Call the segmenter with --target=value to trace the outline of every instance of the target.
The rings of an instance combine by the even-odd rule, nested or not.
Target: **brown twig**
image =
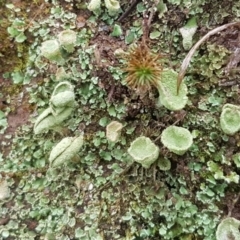
[[[188,66],[194,54],[201,44],[205,41],[211,36],[230,27],[239,25],[240,27],[240,22],[232,22],[234,23],[229,23],[216,28],[212,30],[202,37],[191,49],[183,61],[181,66],[180,69],[177,80],[177,94],[178,94],[180,86],[184,77]]]
[[[143,19],[143,23],[142,27],[143,31],[143,35],[142,39],[143,43],[147,43],[146,42],[149,36],[150,28],[154,15],[156,12],[155,10],[156,4],[155,4],[151,7],[149,17],[147,17],[148,13],[146,11],[144,14]]]
[[[131,4],[121,16],[119,17],[118,22],[122,22],[134,9],[136,6],[140,1],[141,0],[134,0]]]
[[[238,193],[237,197],[234,199],[231,205],[228,210],[228,214],[227,217],[231,217],[232,213],[232,211],[234,208],[236,204],[239,200],[240,196],[240,193]]]

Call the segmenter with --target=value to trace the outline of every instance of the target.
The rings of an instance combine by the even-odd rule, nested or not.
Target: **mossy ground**
[[[97,18],[87,10],[81,1],[54,1],[48,3],[41,1],[14,1],[13,4],[22,10],[13,14],[26,21],[26,42],[18,43],[10,38],[6,30],[14,17],[9,17],[12,13],[5,5],[4,1],[0,5],[1,22],[0,27],[0,56],[1,74],[0,81],[1,93],[0,106],[2,111],[6,112],[9,126],[1,136],[1,176],[9,182],[11,197],[1,203],[0,236],[5,239],[146,239],[214,240],[216,227],[222,217],[229,215],[240,220],[239,185],[229,177],[232,173],[239,175],[240,171],[232,161],[232,156],[239,151],[240,141],[239,133],[229,137],[222,132],[218,123],[223,103],[239,104],[238,72],[239,62],[232,54],[239,46],[239,29],[234,27],[212,37],[202,46],[194,57],[188,70],[185,82],[189,89],[189,103],[182,111],[172,112],[163,108],[157,109],[155,103],[158,93],[154,88],[142,98],[122,83],[122,60],[113,53],[119,48],[127,52],[130,33],[134,36],[133,42],[137,43],[141,39],[143,15],[142,4],[135,7],[132,12],[119,23],[116,19],[109,17],[106,10]],[[62,28],[74,24],[81,40],[75,53],[70,57],[69,64],[64,66],[72,75],[78,107],[72,116],[59,133],[50,132],[40,136],[34,136],[32,129],[37,113],[45,108],[56,83],[54,79],[57,66],[49,62],[45,72],[31,66],[37,73],[27,85],[14,84],[6,72],[25,71],[30,58],[29,51],[33,43],[37,44],[47,36],[53,38],[58,31],[59,24]],[[234,21],[238,18],[240,6],[236,1],[221,2],[217,1],[179,1],[169,0],[167,4],[167,10],[160,19],[155,13],[150,26],[150,32],[159,31],[161,36],[148,40],[149,48],[164,55],[164,65],[177,71],[187,51],[183,49],[181,36],[178,30],[183,26],[190,17],[196,15],[198,19],[198,29],[193,40],[195,42],[212,28]],[[169,171],[160,171],[155,163],[147,170],[132,162],[127,155],[127,150],[132,140],[141,135],[151,138],[160,148],[161,156],[170,159],[172,166]],[[85,133],[85,145],[79,156],[62,169],[48,170],[48,158],[51,148],[65,136],[74,136],[79,129]],[[184,156],[180,157],[169,152],[161,143],[159,136],[164,129],[172,124],[188,128],[195,137],[193,146]],[[105,126],[111,119],[123,122],[125,127],[120,141],[114,145],[108,143],[105,138]],[[227,180],[217,180],[208,165],[209,160],[218,164]],[[45,34],[34,36],[34,32],[28,31],[35,22],[41,23],[47,20],[46,24],[41,25],[42,31],[51,30]],[[118,38],[110,36],[115,22],[121,25],[124,35]],[[76,13],[76,20],[72,20],[68,14],[66,20],[58,17],[60,7],[64,13]],[[122,1],[123,12],[129,5],[128,1]],[[154,1],[149,1],[145,8],[149,8]]]

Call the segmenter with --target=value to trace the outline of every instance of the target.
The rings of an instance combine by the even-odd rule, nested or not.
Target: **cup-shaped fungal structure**
[[[182,127],[173,126],[169,126],[163,131],[161,137],[161,141],[165,147],[169,149],[172,152],[178,155],[183,155],[191,146],[193,142],[193,138],[191,133],[186,129]]]
[[[108,11],[110,15],[115,15],[120,9],[120,5],[118,1],[116,0],[105,0],[105,5],[108,10]]]
[[[74,157],[80,150],[83,144],[83,135],[76,137],[67,137],[61,140],[52,150],[49,157],[50,166],[53,167],[57,167],[69,161],[74,158]]]
[[[106,128],[106,136],[108,140],[112,142],[116,142],[120,137],[121,133],[121,128],[122,130],[123,126],[120,122],[116,121],[113,121],[109,123]]]
[[[232,239],[236,240],[240,239],[240,233],[239,229],[240,225],[240,221],[232,217],[228,217],[224,219],[223,219],[218,226],[216,232],[216,239],[219,240],[228,240]]]
[[[191,18],[184,27],[180,28],[179,30],[183,38],[183,46],[185,50],[189,50],[192,46],[193,35],[195,34],[198,27],[197,24],[197,19],[195,16]]]
[[[76,45],[77,36],[76,32],[72,30],[68,29],[63,31],[58,34],[58,40],[61,46],[64,49],[68,52],[71,53],[74,51],[75,43]]]
[[[51,129],[55,129],[56,127],[60,126],[61,123],[71,115],[73,108],[66,108],[57,115],[55,115],[52,113],[52,109],[49,107],[40,114],[37,119],[34,125],[34,134],[39,134],[44,133]]]
[[[50,101],[50,106],[52,110],[53,115],[57,115],[63,111],[67,108],[73,108],[75,104],[75,96],[73,87],[69,82],[65,81],[64,82],[60,82],[55,88],[51,96]]]
[[[222,111],[220,117],[220,125],[223,132],[229,135],[233,135],[234,134],[240,130],[240,107],[232,104],[225,104],[222,109]]]
[[[180,88],[178,92],[177,91],[177,78],[178,74],[174,71],[169,69],[165,69],[162,73],[161,78],[158,89],[159,93],[159,97],[157,101],[157,106],[161,106],[162,105],[168,109],[173,111],[180,110],[184,108],[188,100],[187,93],[188,93],[187,88],[187,87],[183,82],[180,86]]]
[[[133,141],[128,149],[128,152],[130,155],[134,160],[135,161],[141,164],[146,169],[150,167],[152,163],[156,161],[159,155],[159,147],[152,142],[150,138],[143,136],[137,138]]]
[[[55,40],[48,40],[42,43],[40,50],[41,51],[41,55],[48,59],[49,60],[54,62],[58,64],[63,64],[64,62],[64,60],[61,54],[59,42],[58,41],[54,39]]]
[[[89,10],[93,12],[101,11],[100,10],[101,4],[101,0],[90,0],[90,1],[87,7],[88,9]]]

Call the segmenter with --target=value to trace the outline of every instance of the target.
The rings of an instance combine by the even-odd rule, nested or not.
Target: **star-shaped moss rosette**
[[[234,134],[240,130],[240,106],[238,106],[231,104],[225,104],[222,109],[222,112],[220,118],[220,125],[223,132],[229,135],[233,135]]]
[[[161,137],[161,141],[166,148],[167,148],[172,152],[178,155],[183,155],[191,146],[193,142],[193,138],[191,132],[190,134],[189,130],[182,127],[173,126],[169,126],[163,131]]]
[[[239,229],[240,225],[240,221],[232,217],[228,217],[224,219],[220,222],[220,223],[217,228],[216,235],[216,239],[219,240],[239,240],[240,238],[240,233]]]
[[[61,46],[64,49],[69,53],[72,53],[74,51],[75,43],[76,45],[77,36],[76,32],[72,30],[68,29],[63,31],[58,34],[58,40]]]
[[[161,75],[161,80],[160,80],[158,85],[159,97],[157,101],[157,106],[161,106],[162,105],[168,109],[171,110],[175,111],[180,110],[184,108],[188,100],[187,94],[188,93],[187,88],[187,87],[183,82],[179,88],[179,92],[177,94],[177,75],[178,75],[174,70],[168,69],[164,69]]]
[[[156,54],[152,52],[144,42],[143,42],[136,46],[132,46],[129,51],[124,58],[126,61],[125,66],[122,70],[126,72],[126,77],[123,82],[130,88],[134,90],[141,95],[144,94],[152,88],[150,87],[158,87],[159,83],[161,80],[161,75],[163,70],[161,61],[163,57],[159,54]]]
[[[52,150],[49,157],[50,166],[53,167],[57,167],[69,161],[75,157],[80,150],[83,144],[83,135],[76,137],[67,137],[61,140]]]
[[[68,82],[60,82],[55,88],[51,97],[50,102],[50,107],[45,110],[40,114],[35,123],[34,128],[34,134],[38,134],[46,132],[50,129],[55,129],[60,126],[62,122],[70,116],[75,105],[75,95],[73,90],[73,86]]]
[[[156,161],[159,155],[159,147],[152,142],[150,138],[143,136],[137,138],[133,141],[128,149],[128,152],[130,155],[134,160],[135,161],[139,163],[145,168],[147,169],[150,168],[151,164]]]

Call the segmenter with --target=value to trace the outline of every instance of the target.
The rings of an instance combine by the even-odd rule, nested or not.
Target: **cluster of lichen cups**
[[[58,34],[57,39],[48,40],[43,42],[40,49],[41,53],[41,55],[48,59],[49,60],[61,65],[64,64],[65,60],[63,56],[63,51],[66,51],[67,53],[71,53],[74,51],[74,47],[76,43],[77,37],[77,33],[72,30],[68,29],[63,31]]]
[[[133,159],[135,161],[141,164],[144,168],[148,169],[151,165],[153,163],[158,159],[159,159],[158,164],[160,169],[169,169],[168,164],[169,166],[169,161],[163,158],[159,158],[160,150],[158,146],[152,141],[148,137],[142,136],[137,138],[132,142],[130,147],[128,148],[128,152]],[[170,151],[178,155],[183,155],[191,146],[193,142],[191,133],[186,129],[181,127],[173,126],[168,126],[162,133],[161,137],[161,141],[166,148]],[[162,165],[161,163],[162,160]]]
[[[37,134],[43,133],[49,130],[56,130],[62,123],[66,119],[70,116],[75,104],[75,97],[73,87],[70,82],[63,81],[56,86],[50,99],[48,108],[40,114],[35,123],[34,128],[34,133]],[[162,72],[161,81],[159,88],[160,96],[158,100],[162,105],[171,110],[178,110],[183,108],[187,102],[187,87],[182,83],[179,93],[177,95],[176,82],[177,73],[172,70],[166,69]],[[160,169],[169,169],[171,162],[167,159],[159,158],[159,147],[150,140],[152,139],[142,136],[135,139],[131,144],[128,150],[129,155],[133,158],[133,160],[139,163],[145,168],[149,168],[153,162],[159,159],[158,164]],[[161,140],[165,147],[175,154],[182,155],[189,149],[192,143],[192,137],[190,132],[186,129],[174,126],[170,126],[163,131]],[[51,167],[56,167],[73,158],[83,145],[83,136],[78,137],[69,137],[65,138],[53,148],[49,159]],[[71,30],[62,31],[58,36],[58,40],[50,40],[43,43],[41,49],[41,53],[43,56],[56,63],[61,64],[63,60],[59,46],[59,43],[68,53],[73,51],[76,38],[74,33],[68,40],[66,32]],[[106,137],[111,142],[117,142],[120,137],[123,125],[117,121],[113,121],[106,126]]]
[[[65,82],[60,82],[55,88],[50,99],[48,108],[42,112],[36,120],[34,126],[34,133],[37,134],[43,133],[49,130],[50,129],[55,129],[59,127],[65,119],[66,119],[70,116],[75,105],[75,95],[73,90],[73,86],[67,81],[63,81]]]

